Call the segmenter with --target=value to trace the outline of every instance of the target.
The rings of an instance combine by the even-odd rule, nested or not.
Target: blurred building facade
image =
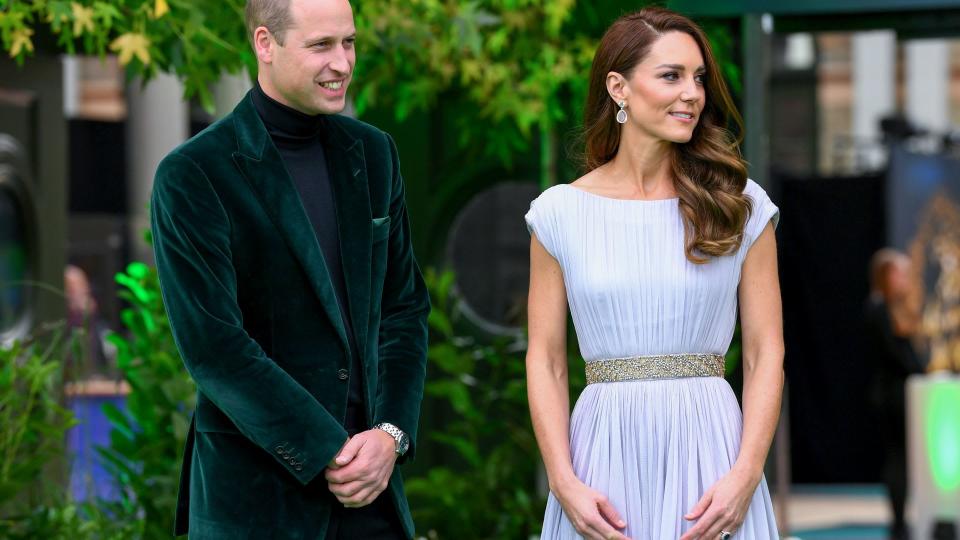
[[[882,117],[898,114],[918,129],[941,135],[960,125],[960,41],[953,39],[898,40],[892,29],[856,33],[826,32],[814,36],[819,59],[816,66],[818,115],[818,172],[825,175],[882,168],[885,160],[879,122]]]

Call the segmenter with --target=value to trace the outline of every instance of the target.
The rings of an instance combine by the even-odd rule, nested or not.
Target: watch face
[[[403,434],[400,439],[399,443],[399,447],[398,449],[401,455],[405,453],[409,447],[409,439],[407,435]]]

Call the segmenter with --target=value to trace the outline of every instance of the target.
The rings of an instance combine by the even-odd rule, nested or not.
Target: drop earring
[[[618,101],[619,110],[616,115],[616,121],[621,124],[625,124],[627,121],[627,114],[625,110],[625,101]]]

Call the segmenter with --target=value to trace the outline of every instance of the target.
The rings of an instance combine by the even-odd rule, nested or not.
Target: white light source
[[[773,16],[769,13],[765,13],[761,15],[761,27],[762,31],[766,34],[772,34],[774,27],[774,21]]]
[[[815,59],[815,55],[814,40],[812,35],[808,33],[797,33],[788,35],[786,39],[785,64],[789,69],[799,70],[808,69],[813,66]]]

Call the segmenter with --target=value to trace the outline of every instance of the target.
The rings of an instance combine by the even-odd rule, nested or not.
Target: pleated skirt
[[[732,468],[739,451],[742,428],[742,414],[735,395],[727,382],[719,376],[601,383],[588,385],[579,398],[571,416],[570,443],[574,472],[584,483],[606,495],[627,524],[624,534],[633,540],[675,540],[696,524],[683,518],[711,486]],[[743,525],[732,536],[738,540],[773,540],[778,538],[773,507],[766,481],[762,479],[753,497]],[[555,497],[550,493],[540,540],[570,540],[580,538]]]

